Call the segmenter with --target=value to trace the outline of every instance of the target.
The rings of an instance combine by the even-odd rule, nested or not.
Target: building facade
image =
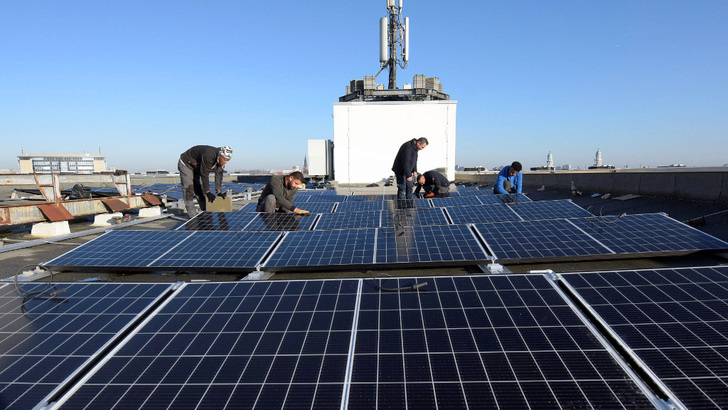
[[[84,154],[23,154],[18,156],[19,168],[19,173],[67,173],[90,174],[96,172],[106,171],[106,159],[104,155]]]

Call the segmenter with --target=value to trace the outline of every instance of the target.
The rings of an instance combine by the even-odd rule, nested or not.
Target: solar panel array
[[[687,408],[728,408],[728,266],[712,267],[570,274],[563,274],[564,279],[615,333],[677,397]]]
[[[369,280],[280,281],[251,283],[220,283],[186,284],[58,400],[61,408],[233,407],[252,408],[409,408],[478,407],[645,408],[653,406],[654,398],[548,280],[540,276],[402,278],[379,281]],[[387,287],[404,287],[427,280],[423,292],[386,292]]]
[[[508,275],[366,279],[167,284],[95,283],[20,284],[24,292],[41,291],[24,297],[10,285],[0,285],[0,404],[9,409],[43,407],[54,404],[64,408],[236,407],[255,408],[440,408],[444,407],[527,408],[555,407],[562,408],[727,408],[728,398],[728,266],[576,273],[551,277],[544,275]],[[635,353],[625,361],[620,352]]]
[[[22,292],[41,292],[24,296],[17,293],[15,286],[0,286],[0,374],[0,406],[4,409],[30,409],[39,403],[65,380],[71,376],[103,347],[110,342],[141,313],[150,309],[154,301],[168,291],[170,284],[124,284],[64,283],[45,289],[46,283],[19,285]]]

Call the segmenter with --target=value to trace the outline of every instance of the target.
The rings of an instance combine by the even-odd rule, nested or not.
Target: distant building
[[[105,156],[96,154],[22,154],[18,156],[20,173],[73,173],[88,174],[106,171],[106,160]]]
[[[550,150],[547,156],[547,161],[545,166],[535,167],[530,168],[531,171],[543,171],[545,170],[552,171],[555,169],[553,164],[553,156]]]
[[[596,153],[596,155],[593,166],[588,167],[588,169],[613,169],[616,168],[612,165],[603,165],[602,160],[602,154],[599,148]]]

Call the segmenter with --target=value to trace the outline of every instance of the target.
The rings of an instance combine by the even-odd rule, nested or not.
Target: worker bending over
[[[269,213],[278,212],[294,213],[302,215],[309,214],[308,211],[297,208],[293,203],[298,187],[305,183],[302,172],[296,171],[286,176],[273,176],[268,183],[263,189],[257,205],[256,211]]]
[[[417,139],[413,139],[402,144],[395,158],[392,169],[395,175],[397,186],[397,199],[403,200],[406,199],[413,199],[413,188],[415,179],[417,179],[417,168],[418,152],[423,149],[428,145],[428,140],[423,137]]]
[[[215,172],[215,189],[218,195],[225,199],[225,194],[222,190],[223,168],[232,156],[232,147],[224,146],[219,148],[206,145],[196,145],[181,154],[178,164],[185,206],[189,219],[198,214],[193,201],[196,196],[199,207],[202,211],[206,210],[205,197],[212,203],[216,196],[210,190],[209,174]]]
[[[417,196],[421,195],[419,191],[424,190],[423,196],[427,198],[434,197],[450,197],[449,189],[450,181],[443,175],[435,170],[431,170],[417,176],[417,186],[414,193]]]
[[[522,193],[522,166],[520,162],[514,161],[511,165],[503,168],[499,173],[493,188],[495,194],[499,194]]]

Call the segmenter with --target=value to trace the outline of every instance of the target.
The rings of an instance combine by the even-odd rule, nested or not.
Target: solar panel
[[[637,385],[543,276],[478,276],[470,277],[364,280],[358,317],[348,408],[515,408],[648,408],[653,406]],[[422,282],[428,282],[421,292],[386,292],[381,289],[407,288]]]
[[[336,205],[336,203],[324,202],[295,202],[296,206],[300,208],[308,211],[315,214],[318,213],[329,213],[333,212]],[[256,212],[257,206],[257,202],[252,202],[244,205],[236,212]]]
[[[245,226],[243,230],[248,231],[285,231],[308,230],[310,229],[315,220],[315,215],[299,215],[291,213],[285,213],[277,212],[275,213],[255,213],[253,218],[249,224]]]
[[[336,209],[336,213],[349,212],[374,211],[378,211],[385,210],[389,208],[394,207],[392,201],[347,201],[345,202],[340,202]]]
[[[412,208],[428,208],[432,207],[430,199],[420,198],[415,198],[413,199],[406,199],[402,200],[398,199],[393,200],[393,204],[395,208],[399,209]]]
[[[242,230],[253,220],[257,217],[258,214],[246,212],[201,212],[194,217],[176,229],[179,230],[208,230],[219,231],[223,230],[238,231]]]
[[[106,233],[44,264],[45,266],[58,267],[143,267],[147,266],[171,248],[187,239],[195,233],[195,231],[159,231],[147,230],[143,231],[125,230],[114,230]]]
[[[376,244],[375,238],[377,229],[368,228],[366,229],[334,230],[323,230],[288,232],[264,265],[266,269],[278,267],[308,268],[315,267],[328,267],[369,265],[373,263]]]
[[[552,219],[577,218],[594,216],[584,209],[567,199],[567,200],[536,201],[534,202],[516,203],[509,205],[513,210],[525,220]]]
[[[189,239],[178,244],[146,266],[161,269],[250,269],[255,268],[261,260],[271,249],[282,233],[269,231],[257,232],[200,231],[196,231]]]
[[[318,222],[315,227],[316,230],[346,229],[359,228],[373,228],[381,226],[382,215],[382,211],[368,211],[366,212],[351,212],[322,214]]]
[[[347,200],[348,196],[342,195],[308,195],[299,197],[298,194],[293,202],[295,203],[299,201],[306,202],[343,202]]]
[[[568,274],[562,276],[616,334],[678,398],[686,408],[728,408],[728,266],[708,267]]]
[[[355,201],[353,202],[370,201],[379,201],[390,200],[395,197],[392,195],[349,195],[346,202],[350,202]]]
[[[392,228],[381,228],[378,234],[376,264],[393,264],[431,262],[471,262],[475,264],[488,259],[484,250],[467,225],[443,225],[439,226],[404,226]]]
[[[478,196],[466,196],[462,197],[458,197],[436,198],[431,198],[432,206],[437,207],[465,206],[466,205],[480,205],[484,204],[480,201]]]
[[[128,408],[166,407],[173,408],[338,408],[341,404],[358,290],[358,280],[332,280],[328,281],[188,284],[105,362],[92,371],[87,381],[61,400],[63,408],[106,408],[116,406]]]
[[[603,255],[612,255],[611,251],[603,246],[597,241],[567,220],[541,220],[539,221],[523,221],[482,224],[474,225],[497,259],[519,260],[524,259],[561,259],[569,257]]]
[[[382,281],[366,280],[280,281],[249,283],[187,283],[55,404],[65,408],[147,407],[244,408],[419,408],[541,408],[648,408],[655,402],[610,349],[585,325],[576,310],[543,275],[400,278]],[[427,281],[421,292],[386,292],[392,288],[403,288]]]
[[[41,292],[31,295],[19,295],[13,286],[0,286],[0,381],[0,406],[4,409],[32,409],[71,376],[86,362],[97,354],[99,350],[113,339],[142,312],[150,309],[154,301],[170,288],[169,284],[71,283],[58,283],[48,289],[46,283],[20,284],[22,292]]]
[[[382,218],[382,226],[400,226],[423,225],[445,225],[449,223],[443,211],[443,208],[406,208],[404,209],[395,209],[384,211]]]
[[[485,223],[511,221],[521,220],[521,217],[515,212],[513,207],[502,205],[473,205],[471,206],[456,206],[445,208],[453,223],[456,224],[479,223]]]
[[[111,231],[44,264],[49,267],[102,268],[148,269],[153,268],[162,270],[175,269],[253,269],[270,249],[281,234],[277,232],[192,231],[126,231]]]
[[[668,217],[663,214],[639,214],[620,217],[616,216],[607,216],[569,220],[583,230],[617,254],[667,252],[684,252],[700,250],[728,249],[728,243]]]

